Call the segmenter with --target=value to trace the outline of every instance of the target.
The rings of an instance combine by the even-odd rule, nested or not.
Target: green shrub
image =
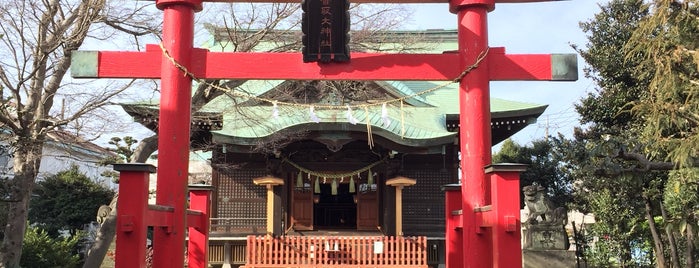
[[[37,227],[28,226],[24,239],[23,245],[23,249],[20,262],[20,266],[29,268],[34,267],[51,268],[58,267],[65,268],[80,267],[80,257],[77,253],[77,245],[82,235],[83,234],[79,233],[68,238],[53,238],[44,230]]]
[[[98,209],[101,205],[109,204],[114,194],[112,190],[94,182],[80,171],[77,166],[73,166],[69,169],[65,170],[38,182],[31,200],[28,218],[30,223],[37,225],[48,232],[50,236],[55,237],[63,230],[73,233],[77,230],[81,230],[83,226],[95,220]]]

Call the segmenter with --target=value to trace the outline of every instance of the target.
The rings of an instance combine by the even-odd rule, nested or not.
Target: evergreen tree
[[[30,203],[29,220],[32,224],[38,225],[53,237],[57,237],[60,230],[67,230],[74,234],[76,230],[81,230],[84,225],[96,220],[95,213],[101,205],[109,204],[114,192],[107,188],[94,182],[89,178],[80,172],[77,166],[73,166],[68,170],[60,172],[39,182]]]
[[[581,100],[576,108],[587,127],[575,130],[575,140],[564,140],[558,145],[567,156],[564,165],[580,183],[577,193],[583,207],[595,213],[597,221],[594,228],[595,234],[603,239],[597,244],[598,258],[590,258],[595,265],[641,266],[653,263],[658,267],[694,267],[696,255],[697,214],[699,174],[695,169],[699,153],[699,115],[699,102],[697,98],[699,57],[696,52],[699,29],[697,0],[656,0],[647,4],[640,0],[614,0],[604,6],[594,20],[580,24],[589,35],[589,42],[585,49],[577,49],[590,66],[584,73],[596,82],[599,88]]]
[[[503,144],[499,152],[493,155],[493,163],[518,163],[527,165],[527,170],[520,174],[520,186],[527,186],[536,183],[547,188],[549,198],[555,205],[567,207],[572,200],[572,182],[570,178],[561,168],[557,153],[549,140],[543,139],[532,141],[530,145],[521,146],[510,139],[503,142]],[[520,208],[524,207],[523,195],[520,195]]]

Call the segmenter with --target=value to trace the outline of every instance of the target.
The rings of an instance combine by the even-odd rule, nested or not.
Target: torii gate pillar
[[[171,228],[154,228],[153,238],[153,264],[154,268],[182,267],[184,262],[186,218],[190,131],[191,103],[191,91],[192,81],[191,77],[185,76],[177,66],[173,65],[166,55],[162,55],[161,76],[160,119],[158,125],[158,157],[159,169],[157,175],[156,202],[159,205],[172,206],[174,210]],[[168,52],[170,57],[184,66],[190,65],[193,48],[194,16],[195,12],[202,10],[202,0],[156,0],[156,6],[163,11],[163,47]]]
[[[484,60],[474,69],[460,81],[460,144],[462,177],[461,190],[462,198],[463,254],[452,257],[465,258],[454,263],[464,263],[466,267],[493,267],[493,253],[499,249],[493,248],[492,229],[487,228],[482,230],[477,221],[477,209],[490,203],[490,191],[484,168],[491,164],[491,158],[490,93],[489,60]],[[466,69],[488,51],[488,34],[487,13],[495,8],[495,0],[450,0],[450,11],[457,14],[458,22],[458,49],[461,69]],[[519,252],[508,252],[509,258],[518,259],[521,267],[521,251]]]

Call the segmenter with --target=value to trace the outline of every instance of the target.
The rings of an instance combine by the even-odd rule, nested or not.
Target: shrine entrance
[[[316,231],[325,232],[380,231],[379,222],[379,212],[381,207],[380,196],[382,192],[381,185],[385,171],[381,165],[386,160],[375,155],[367,155],[363,148],[367,145],[362,142],[351,142],[342,150],[335,152],[327,149],[326,145],[318,142],[299,142],[284,149],[291,154],[290,158],[284,159],[283,167],[288,175],[289,182],[285,185],[294,185],[288,189],[287,195],[289,202],[286,208],[289,212],[290,231]]]
[[[349,192],[349,183],[338,183],[336,194],[332,195],[332,184],[326,184],[320,185],[321,193],[314,196],[314,224],[318,230],[351,230],[356,228],[357,224],[357,205],[354,200],[354,194]]]
[[[294,230],[339,231],[379,231],[379,192],[377,184],[362,183],[355,186],[355,192],[350,192],[350,181],[338,183],[336,193],[333,194],[332,183],[320,184],[320,193],[313,193],[309,186],[292,188],[291,216]]]

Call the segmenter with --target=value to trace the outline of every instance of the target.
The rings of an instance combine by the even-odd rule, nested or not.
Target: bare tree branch
[[[625,160],[636,161],[637,165],[634,167],[629,169],[630,172],[645,172],[653,170],[672,170],[677,168],[676,164],[669,162],[665,162],[651,161],[644,155],[639,153],[631,152],[625,152],[622,150],[620,150],[618,156],[620,158]]]

